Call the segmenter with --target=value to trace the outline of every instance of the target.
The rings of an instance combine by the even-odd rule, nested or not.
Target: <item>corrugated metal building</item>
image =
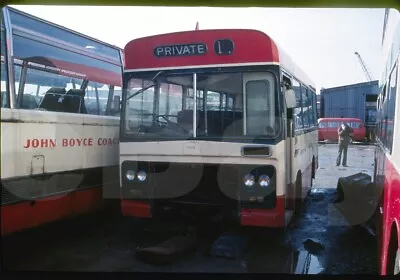
[[[379,90],[378,80],[374,81],[324,89],[321,89],[321,117],[347,117],[360,118],[368,126],[375,125],[376,119],[376,103]]]

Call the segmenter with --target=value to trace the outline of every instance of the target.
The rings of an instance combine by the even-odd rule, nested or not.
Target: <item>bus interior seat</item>
[[[64,97],[66,93],[66,92],[65,88],[55,87],[51,87],[45,94],[40,103],[38,107],[40,109],[44,109],[48,111],[59,112],[63,112],[63,101],[62,97]]]
[[[243,135],[243,112],[230,110],[225,112],[225,115],[223,127],[223,132],[224,136],[238,136]]]
[[[21,108],[24,109],[37,109],[39,105],[37,102],[36,98],[31,94],[24,94],[22,98],[22,103]]]
[[[179,111],[177,115],[177,121],[180,126],[183,127],[188,130],[192,130],[193,124],[193,110],[181,110],[183,111]],[[199,118],[200,112],[201,111],[197,110],[197,125],[199,122]]]
[[[193,110],[181,110],[183,111],[179,111],[177,115],[177,120],[179,124],[193,124]],[[201,111],[197,110],[197,123],[199,120],[199,116],[200,112]]]
[[[50,93],[57,94],[66,94],[66,89],[62,87],[53,87],[49,89],[46,93],[46,94]]]
[[[74,98],[70,98],[67,100],[71,100],[69,106],[68,105],[69,112],[71,112],[87,114],[87,111],[84,98],[85,94],[85,90],[81,89],[71,89],[67,92],[67,96],[70,96]],[[78,99],[79,101],[79,102],[77,101]],[[78,104],[75,103],[78,102]]]
[[[208,135],[222,136],[227,134],[238,135],[242,135],[243,130],[242,126],[243,112],[227,111],[211,111],[207,111],[207,129]],[[185,110],[178,112],[178,124],[186,126],[193,126],[193,110]],[[205,112],[198,110],[197,119],[197,128],[204,131],[206,126],[205,121]]]

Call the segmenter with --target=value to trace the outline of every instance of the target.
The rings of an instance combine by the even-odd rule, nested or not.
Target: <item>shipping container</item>
[[[379,89],[379,84],[377,80],[375,81],[367,82],[331,88],[324,88],[320,90],[321,98],[321,117],[328,118],[359,118],[364,122],[370,139],[374,136],[370,134],[374,132],[376,120],[376,106]]]

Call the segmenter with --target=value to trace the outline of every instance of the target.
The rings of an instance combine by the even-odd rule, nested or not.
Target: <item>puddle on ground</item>
[[[298,255],[297,261],[293,274],[320,274],[324,271],[324,267],[315,255],[313,255],[306,251],[301,251],[297,253]]]
[[[316,256],[310,254],[310,256],[309,269],[307,274],[318,274],[322,272],[323,272],[324,268],[323,267]]]

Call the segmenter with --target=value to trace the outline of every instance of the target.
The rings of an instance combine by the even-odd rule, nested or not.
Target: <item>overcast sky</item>
[[[235,28],[250,28],[260,30],[268,34],[281,45],[314,81],[318,89],[368,81],[354,52],[360,52],[373,79],[380,79],[381,41],[384,13],[384,9],[353,9],[259,8],[219,8],[203,7],[199,8],[181,7],[102,7],[76,6],[25,6],[13,5],[13,7],[50,21],[123,48],[128,42],[134,38],[162,33],[189,30],[193,30],[198,20],[200,29]]]

